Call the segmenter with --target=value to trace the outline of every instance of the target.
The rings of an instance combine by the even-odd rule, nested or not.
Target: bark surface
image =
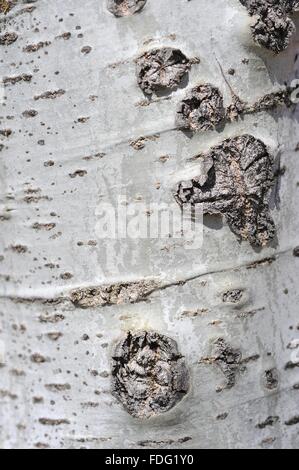
[[[0,1],[0,73],[1,77],[0,184],[0,447],[5,448],[298,448],[299,355],[298,350],[299,187],[298,170],[299,115],[287,88],[298,75],[298,2],[281,13],[291,29],[291,34],[272,36],[273,41],[255,39],[251,29],[258,16],[238,0],[152,0],[142,1],[70,0]],[[123,208],[133,203],[147,203],[143,213],[151,220],[151,204],[175,205],[173,190],[182,182],[197,181],[199,199],[209,166],[206,157],[225,142],[239,142],[243,135],[262,143],[261,161],[253,164],[249,180],[240,169],[243,163],[231,156],[231,168],[208,159],[225,178],[243,177],[229,186],[229,195],[241,205],[232,222],[223,199],[212,202],[204,221],[202,247],[193,247],[184,237],[103,239],[98,235],[104,207]],[[221,104],[221,120],[191,131],[177,124],[177,111],[193,90],[209,85],[219,92],[216,102]],[[273,229],[258,247],[250,239],[260,237],[257,220],[261,214]],[[197,123],[210,115],[211,103],[199,100],[192,111]],[[127,350],[119,371],[119,348],[126,337],[138,338],[138,349]],[[145,82],[138,82],[138,57],[150,57]],[[137,401],[127,371],[136,374],[139,397]],[[123,387],[115,394],[116,374]],[[249,166],[251,156],[240,153],[242,158]],[[269,7],[277,23],[277,8]],[[154,334],[158,343],[146,343]],[[173,57],[171,50],[183,53]],[[249,186],[255,189],[249,198]]]

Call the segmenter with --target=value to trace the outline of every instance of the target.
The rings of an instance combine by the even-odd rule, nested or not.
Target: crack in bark
[[[276,261],[279,257],[293,252],[293,247],[280,252],[275,253],[272,257],[268,257],[248,263],[243,263],[239,265],[233,266],[223,269],[211,271],[207,271],[199,274],[195,274],[183,280],[178,280],[162,284],[162,281],[152,279],[152,280],[147,281],[157,285],[149,290],[143,298],[139,298],[132,303],[138,303],[146,301],[153,294],[157,292],[169,289],[173,287],[183,286],[191,282],[204,277],[235,271],[242,269],[254,269],[260,266],[269,265]],[[61,295],[54,297],[48,298],[40,296],[31,297],[8,295],[0,295],[0,299],[7,300],[17,303],[28,303],[30,304],[35,303],[45,305],[58,305],[67,302],[73,303],[71,299],[71,294],[69,295]],[[108,286],[100,286],[96,287],[92,287],[75,289],[75,292],[83,289],[100,289],[110,287]],[[113,290],[114,286],[130,285],[130,283],[118,283],[110,286]],[[144,283],[145,279],[141,281],[131,283],[133,286],[137,284]],[[47,317],[41,319],[41,321],[48,322]],[[103,306],[109,307],[114,304],[107,304]]]

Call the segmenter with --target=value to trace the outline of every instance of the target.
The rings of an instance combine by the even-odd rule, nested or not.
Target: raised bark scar
[[[190,90],[180,104],[177,110],[176,123],[179,128],[193,131],[200,131],[213,130],[223,123],[225,118],[225,112],[222,93],[221,93],[218,88],[210,84],[203,84],[197,86]]]
[[[155,332],[142,331],[133,333],[128,332],[125,338],[117,344],[113,355],[112,374],[112,393],[122,404],[129,413],[135,417],[142,418],[148,418],[166,412],[175,406],[186,394],[189,388],[189,374],[183,357],[178,350],[177,343],[172,339]]]
[[[154,49],[143,54],[136,59],[137,69],[137,78],[138,84],[145,94],[151,95],[151,94],[169,90],[173,90],[179,86],[191,67],[191,61],[178,49],[167,47],[159,49]]]
[[[296,29],[295,25],[289,15],[299,9],[299,0],[239,0],[247,9],[250,15],[256,18],[251,28],[253,36],[256,42],[276,53],[280,53],[287,48]]]
[[[209,153],[204,156],[208,170],[204,183],[201,177],[196,177],[189,181],[180,182],[176,187],[174,195],[180,205],[189,204],[202,204],[204,213],[213,215],[220,214],[225,217],[232,231],[242,240],[247,240],[253,245],[262,246],[266,245],[275,237],[276,231],[274,223],[269,213],[269,204],[270,190],[274,183],[274,160],[268,151],[264,143],[250,135],[244,135],[239,137],[228,139],[218,146],[211,149]]]

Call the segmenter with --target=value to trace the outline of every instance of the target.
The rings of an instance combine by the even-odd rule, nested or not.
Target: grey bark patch
[[[212,85],[208,84],[202,84],[190,90],[179,105],[176,116],[176,123],[179,128],[194,131],[203,131],[212,130],[219,126],[224,120],[225,116],[225,112],[222,95],[218,89]]]
[[[178,49],[167,47],[152,50],[143,54],[136,60],[137,68],[137,78],[138,84],[145,94],[149,95],[169,90],[173,90],[179,86],[189,70],[191,66],[191,63],[187,57]]]
[[[221,144],[211,149],[209,153],[204,155],[208,170],[206,176],[196,177],[189,181],[180,182],[176,188],[174,194],[175,198],[180,205],[189,204],[202,204],[204,214],[217,215],[223,215],[232,231],[242,240],[248,240],[252,245],[264,246],[274,239],[276,232],[275,225],[269,213],[270,190],[274,182],[274,160],[268,151],[264,143],[250,135],[244,135],[239,137],[226,140]]]
[[[156,332],[141,331],[133,333],[128,332],[125,338],[118,343],[113,354],[112,373],[112,393],[132,416],[140,418],[149,418],[168,411],[176,405],[186,394],[189,388],[189,373],[184,360],[178,349],[177,343],[172,339]]]
[[[252,26],[252,33],[255,41],[264,47],[271,50],[276,53],[280,53],[287,48],[296,29],[294,22],[287,16],[298,9],[298,2],[291,0],[240,0],[242,4],[246,7],[250,15],[255,17],[255,22]]]
[[[139,302],[146,299],[158,286],[156,282],[151,280],[147,281],[143,281],[128,283],[120,283],[111,285],[77,289],[71,292],[70,297],[71,301],[78,307],[83,308],[90,308],[95,307],[131,303]]]
[[[18,36],[16,33],[12,32],[8,32],[0,36],[0,45],[7,46],[12,44],[17,41],[18,37]]]
[[[113,14],[117,17],[131,16],[132,15],[136,13],[141,11],[144,7],[147,1],[148,0],[107,0],[107,9]]]

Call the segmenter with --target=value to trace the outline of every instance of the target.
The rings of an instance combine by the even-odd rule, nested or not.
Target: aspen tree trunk
[[[299,448],[299,368],[298,271],[299,237],[298,180],[298,118],[296,94],[287,93],[298,73],[298,35],[289,20],[299,27],[295,4],[281,19],[288,29],[281,44],[267,31],[262,40],[254,28],[257,15],[238,0],[152,0],[119,4],[102,0],[62,0],[11,1],[1,0],[0,25],[1,124],[0,219],[0,447],[5,448],[176,448]],[[128,237],[103,238],[101,231],[105,209],[121,210],[140,202],[149,221],[155,204],[178,208],[185,203],[186,187],[203,209],[203,242],[192,246],[185,237],[134,238],[133,223]],[[254,189],[254,197],[259,199],[258,209],[233,188],[247,177],[238,167],[238,177],[219,156],[224,146],[243,145],[250,135],[251,146],[244,158],[251,159],[250,149],[258,145],[262,163],[251,171],[248,185],[261,178],[263,190]],[[158,77],[152,74],[153,61],[163,62],[173,48],[180,51],[177,66],[169,65]],[[189,114],[185,105],[196,106],[206,98],[203,118],[198,120],[197,109]],[[208,186],[206,160],[215,174],[214,189]],[[108,214],[106,228],[113,227],[113,213]],[[137,351],[125,352],[136,339]],[[259,209],[260,225],[252,223]],[[228,205],[223,188],[234,202]],[[127,366],[131,376],[122,372],[123,363]],[[203,204],[207,184],[210,196]],[[143,53],[160,50],[151,56]]]

